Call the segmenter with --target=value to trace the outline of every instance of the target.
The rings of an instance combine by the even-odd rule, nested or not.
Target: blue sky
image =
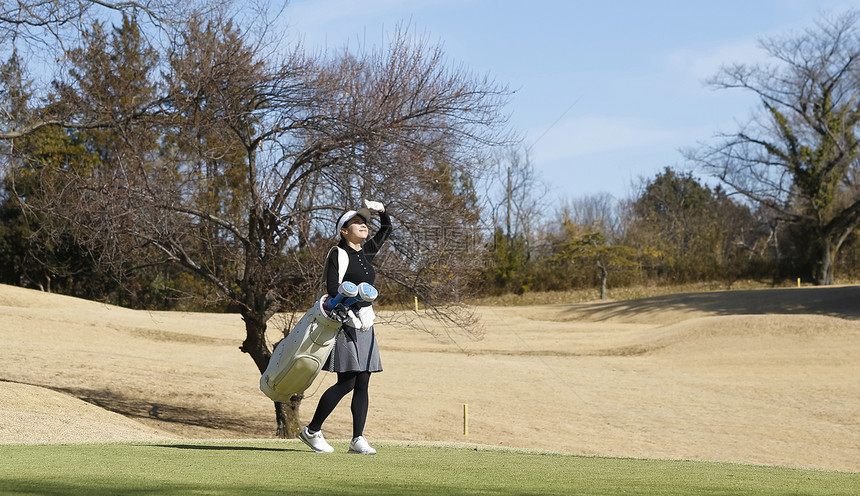
[[[606,192],[618,198],[632,196],[641,178],[650,178],[668,166],[679,168],[686,166],[679,150],[709,139],[718,131],[731,131],[753,111],[757,100],[741,91],[711,90],[702,83],[725,63],[765,61],[755,42],[762,37],[785,34],[811,26],[822,12],[837,13],[860,6],[860,1],[819,0],[627,1],[605,1],[379,0],[291,0],[284,14],[292,37],[301,38],[309,49],[380,44],[399,23],[408,22],[412,30],[442,43],[452,63],[462,63],[479,74],[487,73],[516,91],[509,106],[511,125],[525,137],[534,167],[559,201]]]

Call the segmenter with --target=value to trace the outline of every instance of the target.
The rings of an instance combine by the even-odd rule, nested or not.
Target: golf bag
[[[329,355],[342,322],[329,317],[323,307],[326,296],[322,296],[302,318],[289,334],[276,346],[268,365],[260,380],[260,390],[274,401],[284,402],[289,400],[292,395],[304,392],[313,382]]]
[[[293,329],[275,348],[268,365],[260,380],[260,390],[274,401],[283,402],[288,401],[292,395],[304,392],[313,382],[330,354],[340,327],[346,325],[355,328],[370,328],[375,316],[371,306],[364,307],[357,314],[347,307],[358,301],[373,302],[379,293],[374,287],[366,283],[355,284],[343,281],[348,263],[347,251],[334,246],[329,253],[333,251],[337,252],[339,272],[337,280],[342,281],[336,297],[330,299],[327,295],[323,294],[307,312]],[[323,282],[327,276],[324,270]]]

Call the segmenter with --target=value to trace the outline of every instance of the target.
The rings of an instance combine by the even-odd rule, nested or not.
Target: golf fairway
[[[315,454],[297,440],[193,441],[176,442],[45,445],[0,445],[0,494],[89,495],[134,494],[256,494],[421,495],[425,494],[526,495],[616,494],[639,495],[708,495],[745,494],[768,495],[847,495],[860,493],[860,473],[834,472],[723,463],[587,457],[551,453],[496,449],[482,446],[373,442],[380,454],[368,456],[346,454],[347,441],[337,440],[331,443],[337,450],[334,454]]]

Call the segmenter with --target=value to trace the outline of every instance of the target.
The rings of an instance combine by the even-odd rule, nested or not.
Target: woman
[[[352,390],[353,438],[349,446],[349,453],[375,454],[376,450],[369,445],[363,434],[368,408],[368,386],[371,373],[382,371],[378,347],[371,322],[368,317],[372,312],[369,302],[359,302],[352,307],[364,324],[361,329],[344,326],[338,334],[331,354],[323,368],[337,373],[337,382],[322,394],[312,420],[297,436],[316,452],[329,453],[335,451],[325,440],[321,432],[323,423],[343,397]],[[341,282],[348,281],[357,284],[364,282],[374,285],[375,273],[372,261],[391,232],[391,221],[382,204],[378,202],[365,201],[366,208],[356,211],[348,211],[341,215],[337,222],[336,231],[340,236],[338,248],[330,251],[324,270],[327,292],[332,297],[336,295]],[[372,239],[368,240],[368,223],[371,213],[379,213],[381,227]],[[343,260],[348,260],[345,270],[340,266]]]

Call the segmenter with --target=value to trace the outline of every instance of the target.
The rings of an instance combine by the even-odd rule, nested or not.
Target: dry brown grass
[[[860,464],[860,287],[840,287],[692,293],[629,301],[508,307],[477,307],[485,336],[480,342],[425,321],[426,332],[391,323],[377,326],[385,371],[371,380],[371,411],[365,435],[372,439],[455,441],[605,455],[718,460],[857,471]],[[238,350],[244,331],[239,316],[136,311],[0,285],[0,338],[3,344],[0,379],[0,442],[64,442],[151,439],[161,437],[207,438],[272,437],[274,430],[273,407],[257,388],[258,376],[250,358]],[[349,405],[345,399],[324,427],[329,438],[346,438],[351,431]],[[307,420],[322,390],[334,381],[326,373],[310,388],[301,416]],[[463,436],[463,404],[469,404],[469,436]]]
[[[643,285],[636,285],[625,287],[612,287],[607,290],[607,301],[619,301],[685,293],[709,292],[733,290],[771,289],[797,287],[795,282],[785,281],[775,286],[771,284],[754,280],[740,280],[729,283],[716,281],[679,284]],[[525,306],[555,304],[567,304],[599,302],[599,289],[595,288],[562,291],[526,292],[519,294],[508,294],[497,296],[489,296],[476,299],[468,303],[479,306]],[[855,283],[855,281],[847,281],[846,283]],[[807,282],[802,286],[809,287]]]

